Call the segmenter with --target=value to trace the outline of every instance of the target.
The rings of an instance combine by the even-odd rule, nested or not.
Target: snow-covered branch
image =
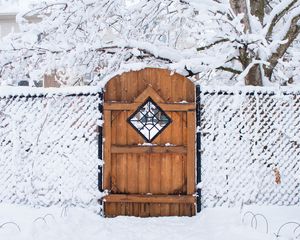
[[[266,1],[262,0],[257,1],[215,0],[198,1],[194,0],[139,0],[130,4],[126,1],[120,0],[71,0],[67,2],[62,0],[54,0],[48,3],[41,3],[29,12],[21,13],[17,17],[21,32],[9,36],[2,41],[0,63],[2,84],[17,84],[15,80],[27,78],[34,80],[39,80],[47,73],[64,73],[56,78],[63,84],[74,85],[85,75],[92,73],[99,77],[87,83],[94,84],[115,72],[129,71],[130,67],[139,65],[168,68],[172,70],[191,77],[201,74],[201,82],[220,84],[234,84],[238,82],[240,74],[251,66],[245,79],[246,84],[260,85],[264,77],[272,81],[276,81],[288,72],[281,65],[287,60],[294,66],[300,63],[300,58],[289,54],[289,49],[296,47],[295,43],[298,38],[298,14],[300,7],[298,1],[292,0],[281,1],[275,0]],[[250,64],[256,61],[270,62],[264,71]],[[294,72],[289,71],[289,75],[295,76]]]

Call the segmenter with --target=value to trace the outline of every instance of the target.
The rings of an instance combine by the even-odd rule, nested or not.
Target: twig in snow
[[[242,217],[242,221],[245,225],[245,217],[250,214],[252,217],[250,223],[251,223],[251,227],[255,229],[257,229],[258,225],[258,222],[257,217],[259,217],[263,219],[265,223],[266,228],[266,232],[268,235],[269,228],[269,224],[267,219],[264,215],[259,213],[255,214],[251,211],[247,211],[246,213],[245,211],[243,218]]]
[[[294,234],[300,226],[300,223],[291,221],[292,222],[287,222],[280,226],[276,234],[275,235],[277,239],[280,237],[280,233],[283,228],[290,225],[296,225],[296,227],[294,229]],[[295,237],[298,238],[298,237],[299,236]]]
[[[64,206],[61,212],[61,217],[66,217],[67,216],[68,206],[66,206],[68,205]]]
[[[42,217],[40,217],[36,218],[33,222],[35,223],[39,221],[40,220],[41,220],[46,224],[47,224],[46,220]]]
[[[256,225],[255,229],[257,229],[257,224],[258,220],[257,222],[257,217],[262,217],[260,218],[264,219],[266,226],[266,233],[268,234],[269,229],[269,225],[266,217],[262,214],[258,214],[260,213],[254,215],[254,216],[256,220]],[[251,222],[251,226],[252,224],[253,219]]]
[[[14,222],[6,222],[0,225],[0,229],[4,227],[5,226],[10,225],[14,225],[19,231],[20,233],[21,231],[21,230],[18,224]]]
[[[33,222],[37,222],[37,221],[41,220],[46,224],[48,224],[46,220],[46,219],[49,215],[50,218],[51,216],[53,220],[56,221],[54,216],[51,214],[47,214],[42,217],[39,217],[34,220]]]
[[[299,228],[300,230],[300,225],[298,225],[294,230],[294,236]],[[300,233],[294,237],[297,239],[299,238],[300,240]]]

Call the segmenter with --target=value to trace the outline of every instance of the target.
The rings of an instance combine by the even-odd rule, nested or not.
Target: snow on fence
[[[219,89],[202,87],[198,97],[200,112],[198,124],[199,150],[198,169],[202,174],[198,176],[202,207],[227,206],[236,206],[241,203],[288,205],[300,205],[300,92],[287,91],[283,92],[265,88],[227,88]],[[101,122],[101,105],[102,97],[101,88],[80,88],[75,89],[43,90],[27,88],[6,88],[0,91],[0,202],[9,203],[19,203],[40,206],[48,206],[53,204],[85,206],[94,205],[99,195],[97,183],[99,158],[98,154],[102,152],[101,143],[98,150],[98,140],[102,140],[97,131],[97,127]]]
[[[98,145],[97,120],[101,117],[98,110],[101,94],[97,88],[86,88],[51,90],[43,90],[27,88],[3,88],[0,93],[0,203],[19,203],[40,206],[48,206],[53,204],[85,206],[95,202],[98,191],[97,185]]]
[[[293,205],[300,204],[300,94],[296,91],[286,91],[264,88],[242,88],[238,89],[226,88],[222,90],[217,90],[203,87],[200,94],[201,116],[201,121],[199,130],[201,135],[201,182],[200,186],[202,195],[201,201],[202,207],[223,206],[236,206],[241,203],[247,203],[278,205]]]

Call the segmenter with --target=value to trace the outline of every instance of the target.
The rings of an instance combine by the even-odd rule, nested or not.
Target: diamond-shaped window
[[[169,125],[172,121],[170,117],[149,97],[127,120],[132,126],[147,142],[151,142]]]

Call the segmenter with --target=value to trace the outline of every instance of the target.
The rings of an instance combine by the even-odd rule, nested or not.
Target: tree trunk
[[[248,16],[247,11],[247,7],[246,0],[230,0],[230,4],[232,9],[233,9],[234,13],[237,14],[244,13],[243,23],[245,27],[244,30],[245,32],[249,30],[250,29],[250,25]]]
[[[263,24],[265,9],[265,0],[250,0],[251,8],[251,14],[257,17],[261,23],[262,24]]]
[[[258,86],[262,86],[262,79],[261,70],[259,65],[254,65],[249,71],[245,78],[245,84],[248,85]]]
[[[244,22],[244,32],[250,31],[249,32],[251,33],[251,27],[248,12],[249,12],[247,8],[247,0],[230,0],[230,4],[232,8],[236,15],[237,14],[244,13],[243,24]],[[246,77],[245,78],[245,84],[248,85],[261,86],[262,84],[262,76],[261,69],[259,65],[254,65],[249,71]],[[258,18],[261,23],[263,24],[264,16],[265,0],[250,0],[250,13]],[[245,47],[240,49],[240,60],[244,70],[246,69],[251,62],[255,59],[259,59],[258,56],[250,56],[247,51],[247,46],[243,46]]]
[[[232,8],[236,15],[237,14],[244,13],[244,17],[243,22],[245,26],[245,31],[249,30],[250,32],[251,30],[251,28],[248,13],[247,5],[246,1],[248,0],[230,0],[230,4]],[[251,7],[250,11],[252,15],[257,17],[260,21],[263,24],[265,9],[265,0],[250,0],[250,7]]]

